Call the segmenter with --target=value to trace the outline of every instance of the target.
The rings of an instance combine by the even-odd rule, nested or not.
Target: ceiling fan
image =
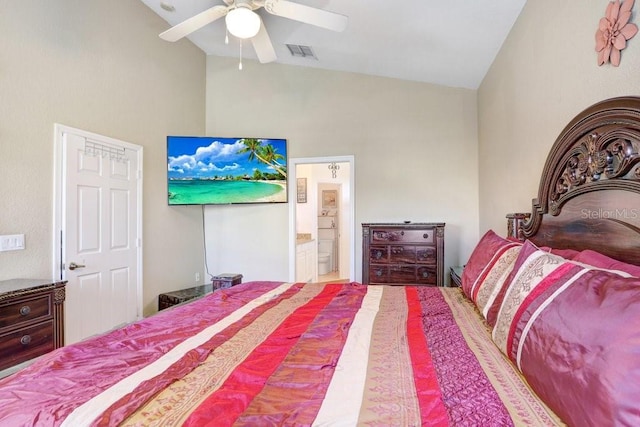
[[[345,29],[348,20],[347,16],[284,0],[223,0],[226,5],[216,5],[170,28],[159,35],[163,40],[174,42],[223,17],[224,17],[228,32],[241,39],[250,39],[260,63],[268,63],[276,60],[276,54],[268,34],[260,16],[254,11],[261,8],[271,14],[339,32]]]

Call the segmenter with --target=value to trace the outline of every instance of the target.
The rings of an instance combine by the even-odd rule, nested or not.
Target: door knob
[[[71,262],[69,265],[69,270],[74,270],[78,268],[83,268],[87,266],[83,265],[74,263],[76,262]]]

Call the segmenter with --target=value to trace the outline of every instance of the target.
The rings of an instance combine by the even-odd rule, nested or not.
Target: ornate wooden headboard
[[[602,101],[584,110],[565,127],[551,149],[542,174],[537,199],[533,199],[533,208],[530,218],[518,222],[518,238],[529,239],[538,245],[579,250],[592,249],[617,259],[635,264],[640,263],[640,97],[621,97]],[[512,216],[511,220],[523,219]]]

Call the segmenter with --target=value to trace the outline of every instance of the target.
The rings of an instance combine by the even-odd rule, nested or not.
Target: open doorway
[[[289,275],[291,281],[355,281],[355,257],[354,160],[353,156],[290,159],[289,170],[291,182],[296,185],[290,185],[290,217]]]

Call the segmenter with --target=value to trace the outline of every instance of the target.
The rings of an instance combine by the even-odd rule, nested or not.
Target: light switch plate
[[[4,235],[0,236],[0,251],[6,251],[21,250],[25,249],[25,238],[24,234],[15,234],[13,235]]]

